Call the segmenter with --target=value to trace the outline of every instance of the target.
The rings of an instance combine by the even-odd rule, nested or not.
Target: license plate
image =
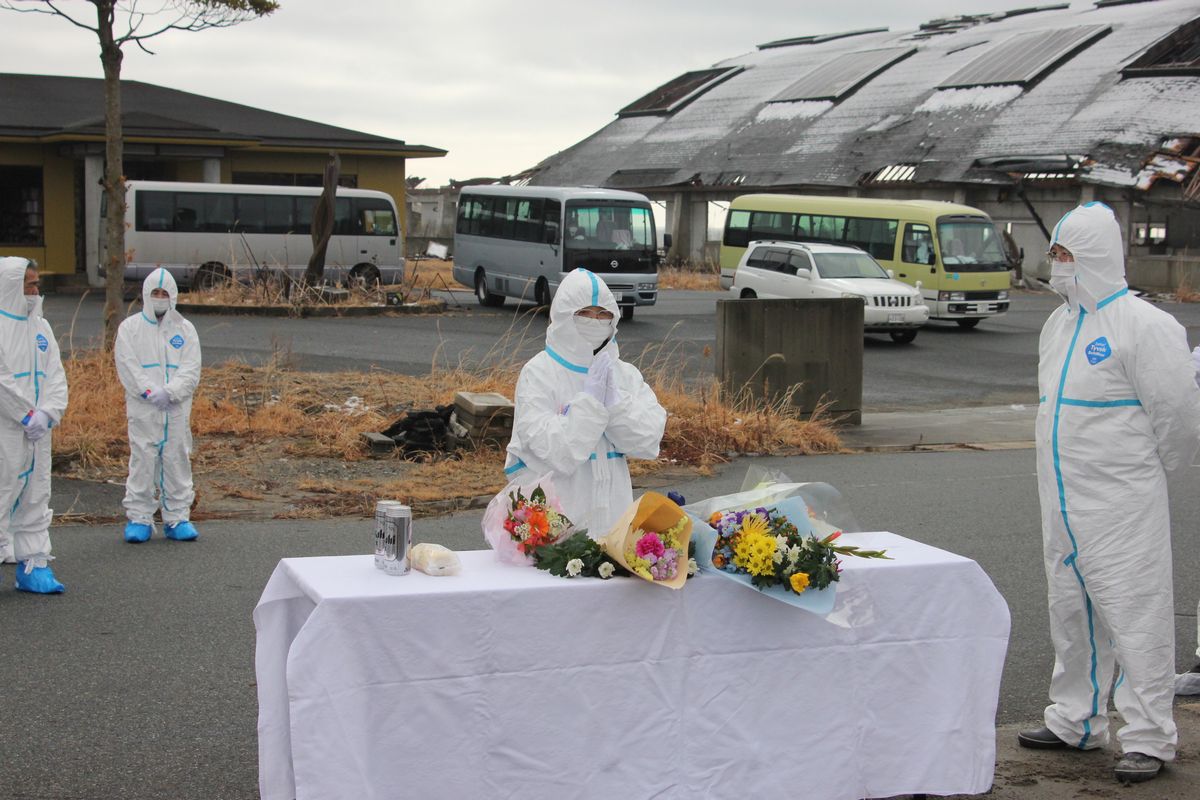
[[[888,322],[892,324],[904,322],[904,315],[901,313],[889,313],[888,318]]]

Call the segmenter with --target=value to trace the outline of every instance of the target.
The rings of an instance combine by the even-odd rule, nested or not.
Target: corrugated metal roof
[[[1001,18],[991,15],[948,33],[912,43],[913,31],[881,32],[802,46],[756,50],[719,63],[713,67],[742,67],[741,71],[668,116],[620,117],[574,146],[540,163],[533,181],[549,185],[606,185],[617,174],[650,169],[655,186],[700,184],[754,187],[854,186],[861,177],[890,165],[915,164],[914,182],[1004,182],[1004,176],[975,166],[977,160],[1026,153],[1087,154],[1093,162],[1079,178],[1130,185],[1145,156],[1156,149],[1164,135],[1200,133],[1200,78],[1188,76],[1122,78],[1120,69],[1197,15],[1196,0],[1155,0],[1152,7],[1144,4],[1082,9],[1059,8]],[[938,89],[981,54],[980,42],[998,43],[1020,34],[1100,25],[1112,31],[1024,88],[1019,85]],[[770,102],[798,80],[845,53],[914,46],[918,52],[890,66],[840,101]],[[638,188],[628,176],[624,187]]]

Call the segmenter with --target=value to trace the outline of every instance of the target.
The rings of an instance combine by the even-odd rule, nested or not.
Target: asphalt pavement
[[[371,522],[354,519],[323,521],[225,521],[204,523],[200,541],[189,544],[156,539],[142,546],[122,544],[119,525],[55,527],[56,570],[69,589],[62,597],[35,597],[12,591],[13,567],[0,568],[0,619],[5,620],[0,666],[7,678],[0,708],[0,797],[40,800],[51,798],[252,798],[257,796],[253,607],[279,558],[368,552]],[[738,490],[750,465],[783,471],[793,480],[824,480],[842,489],[864,530],[885,529],[973,558],[983,566],[1009,604],[1013,622],[998,715],[1001,750],[996,798],[1074,798],[1094,783],[1097,793],[1113,787],[1110,756],[1058,762],[1065,754],[1030,753],[1010,747],[1015,728],[1039,721],[1051,668],[1032,449],[1016,446],[1008,449],[932,449],[814,457],[741,459],[716,475],[672,485],[692,500]],[[1191,667],[1200,559],[1190,537],[1178,536],[1174,547],[1179,669]],[[1195,755],[1200,736],[1200,718],[1192,707],[1178,709],[1183,743],[1180,759],[1154,790],[1135,787],[1121,797],[1193,797],[1165,793],[1171,786],[1200,786],[1200,768]],[[416,538],[463,550],[483,547],[478,511],[416,520]],[[1200,495],[1188,491],[1199,476],[1195,468],[1175,480],[1172,513],[1178,531],[1195,531],[1200,523]],[[113,503],[112,492],[74,496],[78,511],[112,511],[87,506]]]

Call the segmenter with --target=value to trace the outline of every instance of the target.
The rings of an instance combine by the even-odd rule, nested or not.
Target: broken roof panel
[[[740,71],[741,67],[729,67],[694,71],[688,72],[664,84],[618,111],[618,116],[647,115],[663,115],[671,113],[723,81]]]
[[[772,103],[808,100],[820,100],[837,101],[860,87],[893,64],[916,53],[916,47],[899,47],[849,53],[836,57],[804,76],[771,99]]]
[[[1084,25],[1069,28],[1048,30],[1019,34],[995,45],[940,85],[942,89],[1005,84],[1030,85],[1051,70],[1109,32],[1111,28],[1107,25]]]
[[[1200,75],[1200,16],[1181,26],[1149,47],[1140,57],[1122,71],[1123,77],[1142,77],[1154,75]]]

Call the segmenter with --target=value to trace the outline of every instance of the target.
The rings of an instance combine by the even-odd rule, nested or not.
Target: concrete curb
[[[408,314],[439,314],[446,311],[448,305],[442,300],[436,300],[433,305],[365,306],[238,306],[232,305],[181,303],[177,305],[177,310],[184,314],[244,315],[255,316],[304,318],[311,317],[363,317]]]

